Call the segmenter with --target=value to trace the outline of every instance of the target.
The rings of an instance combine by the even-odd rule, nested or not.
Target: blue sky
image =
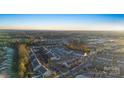
[[[124,15],[120,14],[57,14],[59,15],[55,14],[1,14],[0,17],[0,26],[3,27],[22,27],[26,28],[26,26],[34,27],[40,29],[71,29],[69,30],[77,29],[81,30],[86,29],[101,29],[105,27],[106,27],[106,31],[108,29],[114,29],[116,26],[116,31],[118,28],[122,30],[123,29],[124,21]]]

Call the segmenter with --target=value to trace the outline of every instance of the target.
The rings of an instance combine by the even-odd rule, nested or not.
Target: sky
[[[124,15],[122,14],[0,14],[0,29],[25,29],[48,30],[96,30],[101,31],[99,30],[108,31],[124,31]]]

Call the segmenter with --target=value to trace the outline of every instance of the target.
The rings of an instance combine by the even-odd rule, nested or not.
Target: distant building
[[[111,66],[113,67],[104,67],[104,71],[108,73],[108,75],[112,76],[116,76],[120,75],[120,68],[119,67],[115,67]]]

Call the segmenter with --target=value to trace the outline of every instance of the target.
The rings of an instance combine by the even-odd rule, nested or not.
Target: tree
[[[24,75],[26,71],[26,70],[25,66],[23,62],[22,61],[19,65],[19,77],[24,77]]]
[[[28,52],[25,44],[20,44],[18,49],[19,61],[18,70],[19,70],[18,74],[20,78],[21,76],[21,78],[26,76],[27,70],[26,72],[27,68],[26,70],[26,66],[28,63]]]

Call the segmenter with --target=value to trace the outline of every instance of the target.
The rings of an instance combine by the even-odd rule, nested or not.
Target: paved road
[[[48,68],[41,63],[34,52],[32,48],[30,48],[31,51],[34,55],[39,65],[34,69],[36,69],[40,67],[41,66],[43,66],[46,70],[50,70]]]

